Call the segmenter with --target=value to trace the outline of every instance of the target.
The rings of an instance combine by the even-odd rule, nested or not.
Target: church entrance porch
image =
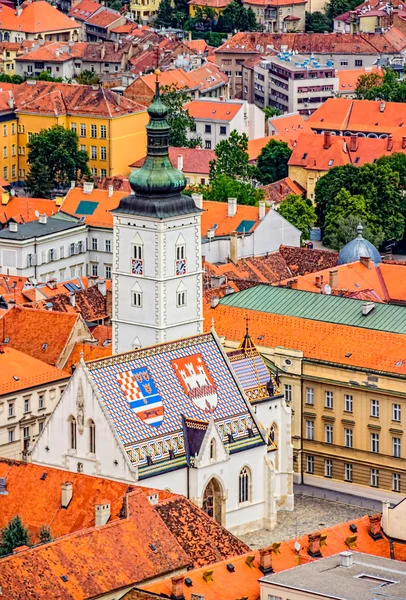
[[[208,515],[216,520],[220,524],[222,524],[222,503],[223,503],[221,486],[217,479],[213,477],[209,481],[204,491],[202,508]]]

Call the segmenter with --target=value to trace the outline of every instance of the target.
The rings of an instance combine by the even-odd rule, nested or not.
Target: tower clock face
[[[177,276],[186,274],[186,259],[181,259],[176,261],[176,274]]]
[[[137,275],[143,275],[143,260],[141,259],[132,259],[131,264],[131,273]]]

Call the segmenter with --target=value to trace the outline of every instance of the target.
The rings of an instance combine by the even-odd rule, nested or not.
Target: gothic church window
[[[68,418],[69,428],[69,433],[70,449],[75,450],[77,449],[77,436],[76,419],[72,416]]]
[[[250,501],[250,488],[251,476],[250,471],[248,467],[244,467],[240,472],[239,477],[239,503],[242,503]]]
[[[210,459],[212,460],[216,460],[217,458],[216,453],[217,455],[216,448],[216,440],[214,439],[213,438],[210,442]]]
[[[95,454],[96,449],[95,428],[95,424],[93,420],[89,420],[89,452],[93,454]]]

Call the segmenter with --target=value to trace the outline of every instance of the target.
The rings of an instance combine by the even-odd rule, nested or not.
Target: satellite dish
[[[16,194],[15,190],[13,189],[11,189],[10,194],[11,196],[15,196]]]
[[[324,291],[326,295],[330,295],[332,290],[331,289],[331,288],[329,284],[326,284],[324,287]]]
[[[40,214],[38,210],[35,210],[35,213],[34,213],[37,218],[39,218]]]
[[[295,541],[294,548],[294,550],[298,553],[300,550],[301,546],[299,542],[297,541]]]

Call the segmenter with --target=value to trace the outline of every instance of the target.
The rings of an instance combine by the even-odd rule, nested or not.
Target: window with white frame
[[[107,135],[106,134],[106,127],[105,125],[101,125],[100,128],[100,136],[102,139],[106,139]]]
[[[177,307],[181,307],[186,306],[186,302],[187,294],[186,290],[181,290],[177,291]]]
[[[80,126],[80,137],[86,137],[86,124],[81,123]]]
[[[333,392],[331,391],[325,391],[325,408],[333,409]]]
[[[308,455],[306,457],[306,472],[309,474],[314,474],[314,456]]]
[[[344,408],[345,412],[353,412],[353,396],[351,395],[346,394],[344,397]]]
[[[377,433],[372,433],[370,434],[371,444],[371,452],[378,453],[379,453],[379,434]]]
[[[70,416],[68,420],[68,428],[70,445],[70,449],[75,450],[76,450],[77,446],[77,434],[76,421],[75,417],[71,416]]]
[[[288,402],[292,402],[292,385],[290,384],[284,384],[284,396],[286,401]]]
[[[59,250],[60,250],[60,255],[59,253],[60,259],[62,259],[64,258],[64,246],[61,246]]]
[[[75,243],[71,243],[69,247],[70,249],[70,256],[73,256],[75,253]]]
[[[401,419],[401,405],[397,403],[393,403],[395,404],[392,404],[392,420],[395,421],[400,421]]]
[[[344,480],[348,482],[352,482],[353,476],[353,465],[350,463],[345,463],[344,466]]]
[[[15,415],[15,407],[14,402],[10,402],[8,406],[8,416],[10,417],[14,417]]]
[[[176,260],[186,259],[186,245],[185,243],[181,243],[176,245]]]
[[[306,439],[309,440],[314,440],[314,421],[312,420],[306,420]]]
[[[401,439],[398,437],[393,437],[392,440],[392,446],[393,456],[399,458],[401,455]]]
[[[26,413],[30,412],[30,398],[24,398],[24,413]]]
[[[373,468],[372,467],[370,474],[370,485],[373,487],[379,487],[379,469]]]
[[[96,447],[95,428],[95,424],[93,420],[89,420],[89,452],[93,454],[95,454]]]
[[[39,394],[38,399],[38,406],[39,410],[44,409],[45,407],[45,394],[41,393],[43,394]]]
[[[110,239],[106,239],[105,242],[105,251],[110,253],[112,250],[112,244]]]
[[[248,467],[244,467],[240,472],[239,477],[239,503],[242,503],[250,501],[250,490],[251,476],[250,471]]]
[[[133,291],[132,294],[132,305],[135,307],[142,307],[142,291]]]
[[[329,424],[326,424],[325,427],[325,442],[331,444],[333,443],[333,425]]]
[[[97,138],[97,126],[95,124],[91,124],[91,137],[93,138]]]
[[[398,473],[393,473],[392,476],[392,491],[396,492],[400,492],[400,485],[401,481],[400,474]]]
[[[111,265],[105,265],[105,278],[107,279],[111,279]]]
[[[333,464],[331,459],[325,459],[324,464],[324,476],[330,478],[332,477],[332,468]]]
[[[9,431],[8,429],[8,442],[11,443],[15,441],[15,431],[14,429],[10,429]]]
[[[106,160],[107,158],[107,148],[102,146],[101,148],[100,146],[100,160]]]
[[[38,426],[39,434],[41,434],[44,428],[44,421],[39,421]]]
[[[97,146],[93,145],[91,147],[91,154],[90,158],[93,160],[97,160]]]
[[[133,255],[134,259],[142,260],[143,256],[143,245],[139,244],[135,244],[133,247]]]
[[[344,436],[345,446],[349,448],[352,448],[353,446],[353,430],[350,428],[345,428],[344,431]]]
[[[379,417],[379,400],[373,399],[371,399],[370,404],[370,416],[375,417]]]
[[[313,405],[314,405],[314,388],[311,388],[307,387],[306,390],[306,404]]]
[[[92,238],[92,249],[93,251],[97,251],[98,249],[98,239],[96,238]]]

